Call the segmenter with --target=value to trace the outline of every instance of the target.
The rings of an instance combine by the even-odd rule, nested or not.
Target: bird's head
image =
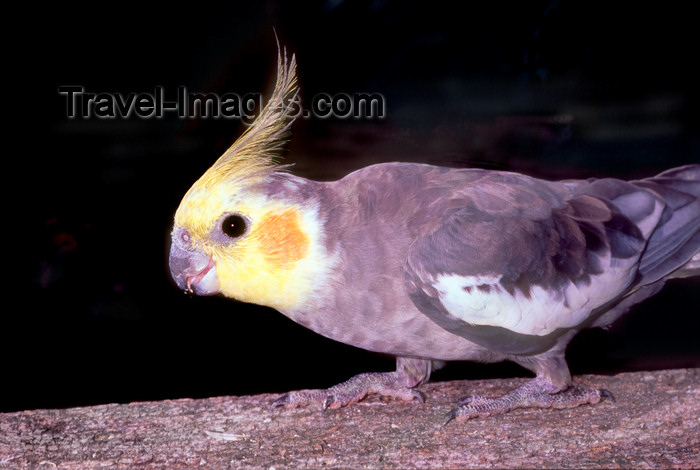
[[[268,190],[272,179],[284,180],[284,168],[274,162],[282,148],[292,120],[293,104],[297,94],[294,56],[288,61],[285,53],[278,54],[278,75],[273,95],[252,125],[200,178],[187,192],[176,212],[169,261],[171,274],[178,286],[187,292],[202,295],[220,293],[239,300],[266,305],[279,309],[292,308],[303,292],[298,283],[311,262],[312,242],[316,236],[313,209],[290,201]]]

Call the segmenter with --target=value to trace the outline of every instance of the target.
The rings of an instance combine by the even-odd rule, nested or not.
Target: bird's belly
[[[458,360],[479,360],[492,354],[489,350],[462,337],[451,333],[439,326],[415,308],[412,303],[404,305],[402,309],[382,310],[366,309],[358,311],[328,309],[312,314],[300,312],[283,312],[286,316],[317,333],[334,340],[370,351],[397,356],[422,358],[447,361]]]

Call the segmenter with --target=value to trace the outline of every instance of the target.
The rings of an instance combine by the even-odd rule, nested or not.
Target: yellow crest
[[[263,177],[270,172],[281,168],[276,161],[286,142],[290,127],[295,117],[294,112],[300,109],[295,105],[298,95],[296,75],[296,62],[294,54],[289,61],[285,49],[280,50],[278,45],[277,79],[273,94],[252,124],[200,178],[189,190],[194,193],[223,181],[230,181],[240,179],[248,181]]]

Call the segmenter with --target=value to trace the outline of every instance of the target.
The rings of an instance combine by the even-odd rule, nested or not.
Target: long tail
[[[642,277],[641,284],[650,284],[664,277],[684,277],[700,275],[700,164],[693,164],[668,170],[654,177],[631,182],[636,186],[650,190],[662,200],[665,206],[657,225],[648,241],[646,249],[640,260],[639,271]]]

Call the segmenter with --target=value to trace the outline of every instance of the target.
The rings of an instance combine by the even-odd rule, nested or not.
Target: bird
[[[276,85],[269,99],[255,120],[185,194],[174,216],[169,255],[169,271],[178,288],[192,295],[222,295],[238,301],[268,306],[322,336],[360,348],[396,357],[396,371],[362,373],[327,389],[291,391],[276,398],[269,409],[315,405],[327,409],[350,405],[371,394],[423,402],[425,398],[416,388],[430,379],[431,373],[451,361],[514,362],[535,374],[522,385],[501,397],[466,396],[445,414],[446,422],[502,414],[521,407],[570,408],[614,398],[610,391],[575,386],[564,355],[568,344],[583,329],[609,326],[634,305],[657,293],[669,279],[700,276],[700,164],[690,164],[635,181],[607,178],[549,181],[513,172],[474,168],[451,168],[419,163],[393,162],[369,165],[334,181],[316,181],[297,176],[280,159],[299,109],[296,57],[278,46]]]

